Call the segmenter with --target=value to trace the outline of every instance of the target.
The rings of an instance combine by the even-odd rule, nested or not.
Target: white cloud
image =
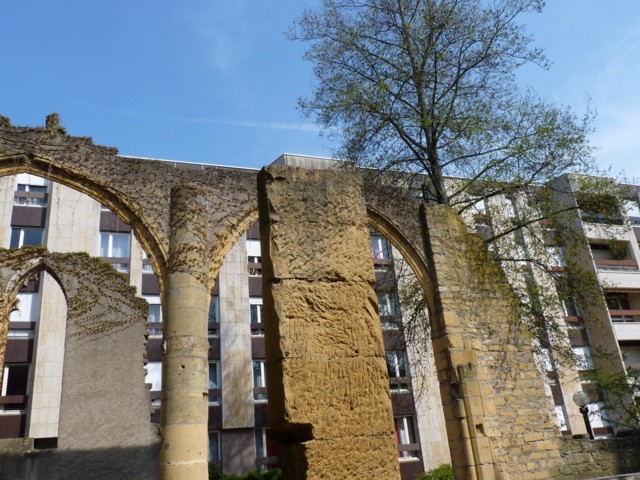
[[[244,8],[244,1],[234,1],[214,1],[186,2],[182,4],[184,9],[183,16],[188,26],[187,35],[194,35],[197,39],[194,45],[203,59],[215,69],[222,72],[232,71],[241,52],[240,40],[242,36],[237,31],[238,25],[242,25],[241,19]]]
[[[308,123],[285,123],[268,121],[268,122],[244,120],[234,120],[206,117],[183,117],[169,115],[165,117],[169,120],[186,123],[206,123],[233,126],[248,128],[258,128],[278,130],[289,130],[318,133],[322,130],[316,125]]]

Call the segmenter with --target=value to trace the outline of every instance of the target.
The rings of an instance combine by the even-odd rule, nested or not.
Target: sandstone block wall
[[[428,235],[428,244],[437,286],[436,301],[437,314],[432,336],[452,458],[457,478],[508,478],[519,479],[552,477],[561,463],[558,431],[549,416],[549,410],[543,391],[543,381],[535,366],[528,333],[519,321],[517,302],[504,274],[488,253],[479,237],[469,234],[465,225],[454,211],[443,206],[425,206],[424,211]]]
[[[623,438],[607,439],[593,441],[586,439],[564,439],[561,444],[562,463],[556,473],[556,478],[567,480],[577,480],[618,475],[626,473],[640,472],[640,437]]]
[[[370,254],[366,212],[360,184],[356,177],[340,171],[315,171],[273,166],[262,170],[259,175],[259,189],[267,362],[271,429],[284,444],[283,457],[285,479],[400,478],[392,421],[392,412],[380,323],[376,309],[377,299],[372,287],[375,280]]]

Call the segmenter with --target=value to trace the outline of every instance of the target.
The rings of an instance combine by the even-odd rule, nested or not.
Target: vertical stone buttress
[[[282,453],[285,479],[399,478],[399,469],[392,423],[392,410],[376,296],[372,287],[375,280],[370,251],[367,219],[360,180],[344,171],[305,170],[271,165],[260,172],[258,182],[263,269],[263,284],[270,425],[273,433],[284,445]]]
[[[519,318],[517,301],[503,272],[487,251],[479,237],[469,234],[466,227],[455,211],[443,206],[425,206],[427,243],[437,284],[435,328],[432,335],[452,460],[457,478],[478,479],[528,479],[553,477],[561,461],[559,447],[559,432],[551,421],[544,391],[544,384],[534,362],[530,335]]]
[[[171,189],[170,247],[163,302],[166,307],[164,320],[163,361],[163,381],[161,417],[160,479],[204,480],[208,478],[207,455],[208,385],[208,359],[207,318],[210,298],[207,283],[208,208],[206,194],[196,187],[181,185]]]

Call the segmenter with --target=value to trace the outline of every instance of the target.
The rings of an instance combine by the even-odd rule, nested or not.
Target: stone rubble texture
[[[369,252],[369,234],[361,184],[357,177],[337,171],[315,171],[271,165],[258,174],[263,276],[263,301],[265,312],[265,339],[271,428],[275,436],[287,445],[283,468],[285,479],[336,479],[367,477],[391,479],[400,477],[393,428],[393,417],[380,323],[375,306],[373,265]],[[286,245],[299,245],[292,252]]]

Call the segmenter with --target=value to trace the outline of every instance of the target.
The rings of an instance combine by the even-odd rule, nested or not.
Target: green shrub
[[[435,468],[427,471],[419,475],[416,480],[454,480],[454,472],[452,466],[448,464],[443,464]]]
[[[209,480],[282,480],[282,474],[280,469],[254,469],[245,475],[238,476],[238,475],[223,474],[219,467],[215,464],[211,463],[209,466]]]

